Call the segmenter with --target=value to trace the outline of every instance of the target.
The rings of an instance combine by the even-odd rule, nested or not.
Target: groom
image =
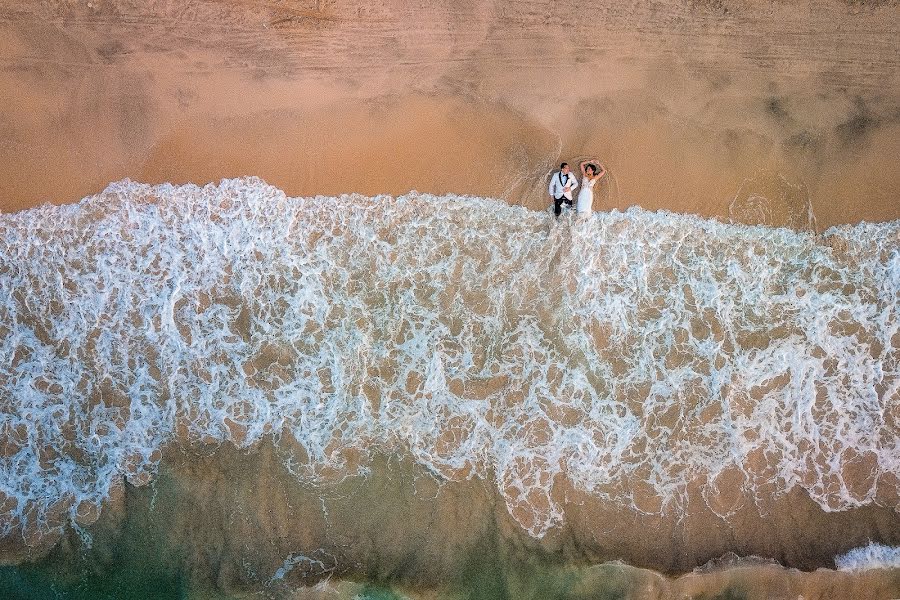
[[[554,173],[551,177],[549,188],[549,192],[554,204],[554,213],[557,218],[561,213],[562,204],[564,203],[571,207],[573,203],[572,196],[572,191],[578,184],[576,178],[571,175],[568,163],[564,162],[560,164],[560,170]]]

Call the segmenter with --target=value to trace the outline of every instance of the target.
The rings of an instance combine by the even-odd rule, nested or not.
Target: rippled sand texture
[[[0,201],[5,211],[39,203],[74,201],[124,177],[145,181],[206,182],[226,176],[258,175],[294,195],[421,192],[478,194],[538,207],[545,205],[543,177],[558,160],[596,154],[611,168],[611,179],[598,196],[602,206],[661,208],[799,228],[900,217],[900,168],[898,5],[893,1],[788,3],[720,1],[606,2],[575,1],[429,2],[321,0],[248,2],[83,0],[32,2],[5,1],[0,4]]]
[[[160,473],[166,542],[201,556],[217,547],[232,564],[252,563],[254,576],[227,575],[257,583],[294,554],[332,556],[336,572],[372,576],[370,568],[434,583],[457,568],[484,541],[579,562],[617,559],[678,573],[729,552],[773,558],[795,567],[831,566],[835,555],[872,541],[897,545],[900,390],[900,221],[833,228],[821,236],[634,209],[552,226],[551,216],[491,200],[450,196],[292,198],[251,177],[206,187],[119,183],[75,205],[41,207],[0,218],[0,383],[2,550],[5,560],[42,556],[66,533],[69,543],[119,527],[143,498],[153,506],[157,494],[137,492]]]

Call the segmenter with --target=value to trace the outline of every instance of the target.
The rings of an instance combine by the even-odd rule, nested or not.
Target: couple
[[[567,162],[563,162],[560,166],[560,170],[552,175],[549,187],[549,192],[554,204],[554,215],[559,218],[563,204],[573,206],[572,191],[579,185],[576,179],[571,173]],[[579,216],[587,216],[591,211],[593,200],[593,188],[597,181],[607,173],[602,165],[598,168],[589,160],[580,162],[580,168],[583,176],[581,189],[578,195],[576,206],[576,210]]]

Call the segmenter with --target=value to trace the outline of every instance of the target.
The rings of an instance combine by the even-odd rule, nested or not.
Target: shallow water
[[[0,458],[0,530],[5,560],[73,561],[80,543],[124,552],[155,518],[155,503],[172,493],[159,536],[166,578],[191,564],[189,575],[221,590],[238,581],[250,589],[292,571],[295,585],[331,575],[442,586],[488,538],[528,565],[537,556],[555,567],[616,559],[680,573],[728,551],[772,557],[789,566],[833,566],[832,557],[869,541],[898,545],[900,281],[900,223],[843,226],[815,235],[635,209],[554,224],[550,216],[483,198],[444,196],[290,198],[258,179],[245,178],[205,187],[117,183],[74,206],[43,207],[1,217],[0,293],[0,424],[5,442]]]
[[[123,504],[80,533],[70,531],[44,560],[15,567],[0,567],[0,589],[10,598],[244,598],[248,597],[377,599],[398,598],[604,598],[627,599],[742,598],[747,600],[769,598],[894,598],[900,590],[900,570],[870,561],[853,574],[823,569],[808,574],[778,566],[774,560],[726,555],[678,578],[616,562],[590,561],[571,545],[555,551],[526,544],[502,531],[502,519],[484,514],[478,529],[479,493],[470,489],[460,494],[447,489],[431,498],[412,493],[416,475],[399,465],[377,461],[374,477],[324,490],[291,490],[290,477],[276,483],[266,465],[267,448],[250,456],[223,449],[224,457],[193,457],[178,468],[163,467],[154,484],[138,488],[128,487]],[[213,463],[234,465],[222,484],[222,470]],[[313,514],[322,506],[324,519]],[[473,509],[477,517],[462,516]],[[429,506],[441,494],[443,500]]]

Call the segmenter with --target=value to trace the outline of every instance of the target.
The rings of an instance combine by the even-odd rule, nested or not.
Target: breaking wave
[[[861,571],[875,569],[900,569],[900,547],[871,543],[866,546],[855,548],[835,558],[835,564],[839,570],[848,571]]]
[[[709,507],[724,519],[752,502],[764,514],[775,500],[799,485],[827,512],[870,504],[898,506],[900,454],[900,222],[846,226],[816,235],[634,209],[554,224],[551,217],[489,199],[447,196],[293,198],[253,177],[203,187],[117,183],[73,206],[45,206],[0,218],[0,535],[22,533],[30,544],[72,522],[96,521],[100,504],[123,481],[147,484],[168,447],[205,448],[227,442],[246,449],[271,436],[286,469],[302,481],[323,485],[366,472],[374,452],[409,456],[444,482],[479,477],[494,483],[514,518],[530,535],[540,537],[563,520],[564,483],[598,498],[645,513],[684,511],[689,489],[698,488]]]

